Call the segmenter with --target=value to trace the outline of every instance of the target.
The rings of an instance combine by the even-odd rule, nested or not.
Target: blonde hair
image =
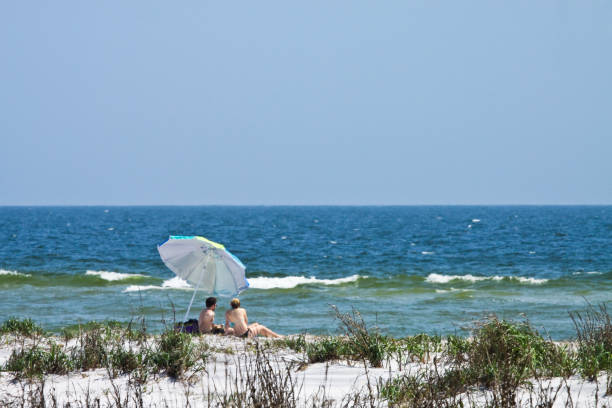
[[[239,308],[240,306],[240,300],[237,298],[233,298],[230,302],[231,307],[234,309]]]

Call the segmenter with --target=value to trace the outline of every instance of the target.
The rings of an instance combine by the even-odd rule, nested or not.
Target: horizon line
[[[571,204],[561,203],[553,204],[547,203],[541,204],[519,203],[510,204],[472,203],[467,204],[463,203],[459,204],[0,204],[0,208],[15,207],[467,207],[472,206],[495,207],[597,207],[612,206],[612,203],[575,203]]]

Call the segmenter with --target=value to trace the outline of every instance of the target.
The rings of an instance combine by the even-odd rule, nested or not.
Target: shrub
[[[595,379],[600,371],[605,370],[612,370],[612,325],[610,317],[605,304],[601,304],[597,309],[589,303],[587,309],[583,312],[570,312],[570,316],[576,329],[578,345],[578,360],[579,368],[583,375],[591,380]]]
[[[447,337],[447,338],[445,351],[450,358],[462,364],[465,360],[471,344],[469,340],[455,335],[451,335]]]
[[[33,378],[45,374],[65,374],[69,372],[73,369],[73,364],[70,358],[59,345],[52,343],[48,351],[38,346],[33,346],[29,349],[13,350],[4,368],[6,371],[10,371],[15,373],[17,377]]]
[[[441,338],[438,336],[432,336],[425,334],[420,334],[413,336],[400,339],[385,338],[387,354],[395,354],[401,366],[402,362],[418,360],[423,362],[429,358],[430,353],[441,351]]]
[[[121,347],[115,347],[109,354],[109,361],[113,377],[118,373],[130,373],[139,368],[144,362],[143,354],[134,352],[131,348],[126,350]]]
[[[473,341],[467,352],[467,358],[471,368],[477,372],[480,383],[488,386],[497,380],[510,376],[523,379],[527,376],[544,377],[571,375],[571,359],[566,350],[550,341],[543,338],[527,322],[517,323],[500,320],[494,317],[483,322],[477,327]]]
[[[493,317],[477,324],[471,344],[463,353],[455,354],[455,361],[461,372],[460,376],[466,385],[482,385],[492,390],[492,397],[495,406],[510,407],[515,405],[518,387],[525,383],[528,378],[533,377],[570,376],[573,370],[571,355],[566,350],[543,338],[526,322],[519,323],[509,322]]]
[[[390,406],[415,407],[425,407],[430,408],[444,407],[448,408],[455,407],[463,407],[462,401],[456,397],[465,390],[464,380],[462,371],[454,370],[448,372],[444,375],[439,375],[438,371],[421,370],[414,375],[404,375],[384,380],[379,380],[378,388],[380,397],[388,401]]]
[[[208,355],[206,351],[207,348],[205,344],[201,344],[199,348],[194,347],[192,340],[192,335],[178,332],[170,330],[165,332],[157,338],[153,350],[150,351],[147,359],[156,370],[165,370],[170,377],[176,378],[180,378],[186,371],[194,366],[199,362],[205,364]]]
[[[346,345],[342,338],[338,337],[324,337],[314,342],[306,344],[306,354],[310,363],[326,362],[327,361],[340,359],[342,357],[346,357]]]
[[[347,337],[346,341],[350,351],[349,352],[353,358],[369,362],[374,367],[382,367],[382,362],[386,359],[389,340],[387,337],[380,334],[377,328],[370,330],[365,323],[361,315],[357,310],[353,309],[351,313],[341,313],[334,305],[332,307],[336,314],[336,318],[341,322],[341,327]]]
[[[282,339],[277,342],[294,351],[299,352],[306,350],[307,344],[304,335],[300,335],[296,337],[287,337]]]
[[[40,335],[44,333],[43,329],[39,325],[35,324],[33,320],[29,318],[20,320],[16,318],[8,318],[0,327],[0,334],[17,334],[29,337],[33,337],[35,335]]]
[[[493,407],[512,407],[516,405],[517,389],[531,377],[552,376],[570,376],[573,370],[572,355],[565,349],[543,338],[527,323],[518,323],[503,321],[494,317],[478,323],[473,331],[474,337],[470,340],[454,336],[449,336],[443,348],[439,337],[422,335],[401,339],[400,347],[416,356],[424,356],[431,352],[442,351],[446,353],[446,358],[451,365],[443,374],[439,374],[435,358],[433,370],[423,369],[415,375],[405,375],[379,383],[381,396],[389,401],[391,406],[426,407],[445,407],[461,406],[460,394],[466,391],[467,387],[476,385],[487,387],[491,392]]]
[[[104,336],[101,328],[98,327],[81,333],[79,340],[79,347],[73,350],[73,359],[75,360],[77,367],[83,370],[87,370],[94,369],[106,366],[108,354],[107,352],[108,342]]]

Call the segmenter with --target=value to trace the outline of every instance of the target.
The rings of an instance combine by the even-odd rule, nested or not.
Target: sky
[[[608,0],[578,1],[466,1],[408,0],[379,2],[352,0],[294,2],[282,1],[233,2],[221,1],[5,1],[0,3],[0,205],[331,205],[612,204],[612,2]]]

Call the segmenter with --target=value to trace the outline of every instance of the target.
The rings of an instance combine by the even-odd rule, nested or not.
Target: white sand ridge
[[[290,387],[294,390],[297,406],[313,406],[313,401],[331,400],[330,406],[341,406],[343,401],[358,394],[367,395],[372,390],[376,393],[376,382],[409,373],[414,375],[433,369],[436,358],[436,369],[441,373],[448,369],[438,353],[431,353],[422,361],[400,361],[393,359],[385,361],[382,368],[373,368],[363,362],[346,360],[309,364],[305,355],[289,349],[282,340],[253,339],[246,340],[233,337],[206,335],[192,338],[196,344],[205,344],[210,354],[204,371],[187,371],[181,380],[175,380],[162,373],[149,376],[143,383],[138,384],[133,375],[125,374],[114,377],[104,368],[64,375],[46,375],[44,393],[50,402],[54,397],[59,407],[68,404],[75,406],[83,405],[86,399],[91,402],[99,400],[102,406],[112,406],[117,398],[127,401],[125,406],[138,406],[138,398],[142,398],[143,405],[164,407],[207,406],[211,402],[220,401],[223,395],[245,392],[257,369],[256,365],[262,363],[268,364],[280,379],[291,377]],[[571,399],[576,407],[593,407],[596,393],[600,404],[612,404],[612,398],[605,395],[607,377],[601,375],[596,382],[589,382],[579,377],[573,377],[569,379],[553,378],[544,382],[532,381],[535,386],[545,386],[548,393],[560,388],[569,387]],[[40,382],[13,381],[13,374],[5,372],[0,377],[0,405],[6,404],[13,397],[17,398],[39,386]],[[5,365],[13,350],[17,350],[23,345],[13,336],[4,334],[1,338],[0,365]],[[465,397],[467,406],[486,406],[490,401],[490,392],[481,390],[470,390]],[[67,342],[57,337],[39,340],[43,347],[53,342],[68,348],[78,346],[78,339]],[[561,392],[553,407],[564,407],[568,395]],[[519,392],[519,398],[525,405],[531,396],[525,387]],[[376,394],[376,406],[386,406],[385,401]],[[314,342],[320,338],[313,336],[304,336],[305,342]],[[36,341],[27,339],[25,346],[30,346]],[[258,355],[264,356],[266,360],[257,360]],[[127,346],[138,347],[128,342]],[[288,336],[295,340],[299,336]]]

